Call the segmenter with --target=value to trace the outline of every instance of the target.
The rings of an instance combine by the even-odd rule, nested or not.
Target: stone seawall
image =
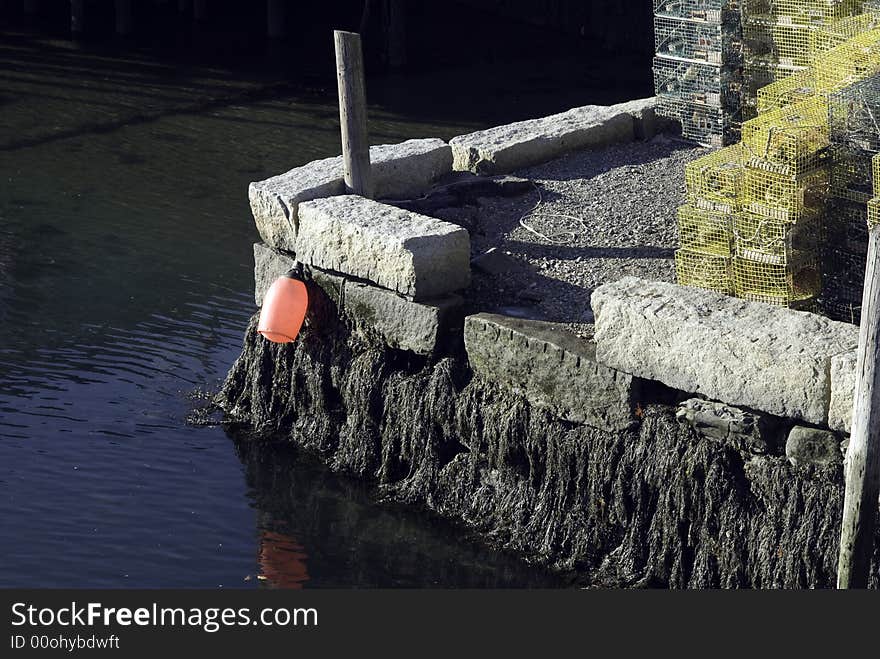
[[[531,561],[574,573],[579,583],[609,586],[705,587],[834,587],[843,490],[840,460],[792,462],[773,440],[758,447],[740,441],[757,433],[745,424],[724,431],[676,418],[672,392],[644,391],[633,400],[634,422],[628,429],[608,430],[565,420],[540,402],[530,403],[528,389],[517,391],[508,382],[474,373],[462,351],[428,357],[389,348],[360,334],[319,284],[309,281],[313,301],[309,325],[295,344],[277,345],[266,342],[255,331],[256,316],[246,332],[244,349],[217,399],[230,418],[274,435],[280,432],[297,445],[316,452],[332,468],[376,483],[379,497],[406,503],[459,522],[485,542]],[[582,392],[602,396],[608,393],[599,388]]]
[[[375,201],[341,193],[340,160],[328,158],[250,186],[252,207],[263,242],[255,245],[255,301],[259,307],[269,285],[285,272],[307,283],[310,301],[304,328],[294,344],[269,344],[256,331],[256,315],[246,332],[244,348],[215,401],[230,421],[288,439],[320,456],[330,468],[376,483],[378,496],[418,506],[464,525],[483,541],[532,561],[574,574],[578,583],[620,586],[711,587],[834,587],[843,493],[842,464],[851,420],[857,328],[817,316],[631,276],[599,286],[582,303],[592,306],[596,325],[574,331],[564,324],[486,313],[470,296],[472,255],[468,228],[408,210],[416,199]],[[452,189],[502,189],[504,181],[481,178],[581,148],[650,136],[656,128],[650,99],[608,108],[586,108],[456,138],[447,145],[438,140],[418,140],[372,149],[387,193],[450,197]],[[875,550],[874,588],[880,556]]]

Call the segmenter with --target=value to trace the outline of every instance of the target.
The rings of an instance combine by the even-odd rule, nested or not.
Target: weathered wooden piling
[[[857,360],[851,439],[847,453],[845,468],[846,485],[838,568],[837,588],[864,588],[868,586],[873,548],[874,527],[880,494],[880,363],[880,248],[880,227],[875,227],[870,232]]]
[[[343,31],[335,31],[334,35],[338,89],[345,185],[348,192],[371,198],[373,190],[371,177],[363,60],[360,34]]]

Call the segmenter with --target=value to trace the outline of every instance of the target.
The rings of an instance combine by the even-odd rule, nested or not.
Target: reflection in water
[[[260,578],[266,580],[273,587],[291,589],[301,589],[309,579],[305,550],[293,537],[275,531],[265,530],[260,531],[259,550],[259,556]]]
[[[268,585],[280,587],[351,587],[545,587],[561,584],[561,579],[540,570],[528,567],[515,558],[486,549],[469,540],[463,532],[449,523],[396,506],[377,505],[370,489],[363,484],[330,473],[312,457],[286,444],[263,441],[245,434],[234,436],[237,453],[244,466],[250,496],[256,509],[260,548],[260,569]]]

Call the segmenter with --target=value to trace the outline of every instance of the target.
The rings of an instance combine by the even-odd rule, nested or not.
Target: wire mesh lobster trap
[[[817,90],[821,92],[829,92],[845,87],[868,77],[880,69],[880,28],[858,34],[845,42],[817,56],[814,62]]]
[[[865,204],[873,196],[871,154],[858,149],[854,149],[844,145],[833,144],[829,149],[830,175],[830,194],[834,197],[858,203]]]
[[[832,143],[844,146],[867,153],[869,158],[871,154],[880,152],[880,76],[874,75],[837,90],[829,94],[829,135]]]
[[[829,189],[829,177],[827,168],[821,167],[797,176],[791,176],[768,170],[747,167],[744,173],[740,208],[752,214],[770,218],[787,223],[794,223],[805,217],[816,215],[823,212]]]
[[[821,290],[821,279],[818,261],[815,254],[794,254],[787,265],[780,265],[756,261],[738,257],[732,258],[733,286],[735,295],[746,300],[793,308],[804,309],[812,308]]]
[[[725,108],[737,111],[741,103],[742,77],[739,69],[720,66],[693,61],[662,57],[655,57],[653,63],[654,84],[656,93],[665,97],[682,102]]]
[[[808,67],[812,61],[809,48],[812,26],[778,21],[776,16],[758,18],[754,16],[742,25],[744,57],[748,60],[758,60],[766,64],[788,67]]]
[[[682,134],[684,138],[705,146],[720,147],[735,142],[739,139],[741,123],[739,113],[723,108],[718,108],[701,104],[690,103],[663,96],[658,96],[657,114],[674,119],[680,122],[682,127]]]
[[[867,253],[868,227],[868,205],[834,198],[829,200],[824,219],[823,234],[823,245],[857,254],[863,254]]]
[[[852,16],[848,16],[832,22],[818,26],[811,34],[810,53],[814,58],[824,52],[831,49],[860,34],[880,27],[880,13],[866,12]]]
[[[872,178],[872,187],[875,196],[880,196],[880,154],[876,154],[871,158]]]
[[[743,158],[745,167],[779,173],[796,177],[823,165],[828,143],[828,102],[824,97],[819,96],[766,113],[744,123],[742,129]]]
[[[732,224],[732,214],[699,208],[686,204],[679,208],[677,214],[677,223],[681,247],[685,249],[700,253],[727,257],[731,256]]]
[[[731,274],[731,257],[704,253],[682,248],[675,251],[675,266],[677,282],[682,285],[704,289],[729,295],[733,293]]]
[[[741,146],[736,144],[712,152],[687,164],[685,170],[685,180],[688,199],[690,204],[698,208],[717,211],[730,214],[737,209],[741,191],[741,187],[744,170],[741,160]]]
[[[655,51],[658,56],[673,57],[706,62],[718,65],[725,64],[734,64],[741,61],[742,51],[742,38],[738,23],[710,23],[703,21],[670,18],[655,14]]]
[[[782,22],[810,25],[821,24],[858,13],[862,8],[862,0],[742,0],[742,13],[748,17],[761,16],[773,16]]]
[[[821,234],[821,220],[818,214],[802,218],[794,224],[763,216],[753,214],[747,211],[742,211],[733,218],[734,256],[754,262],[776,265],[788,265],[791,260],[808,253],[818,253]]]
[[[785,67],[769,61],[751,57],[746,60],[743,67],[742,98],[743,115],[744,121],[755,118],[759,113],[757,99],[761,90],[771,84],[785,80],[804,71],[805,67]]]
[[[823,313],[834,319],[849,322],[859,322],[868,242],[867,205],[833,197],[829,202],[824,221],[821,252],[822,280],[823,287],[820,303]]]
[[[738,4],[737,0],[653,0],[653,15],[673,18],[703,21],[712,23],[735,22],[739,21]]]
[[[870,200],[867,205],[867,222],[869,229],[880,225],[880,197],[875,197]]]
[[[810,99],[816,94],[815,74],[811,67],[803,70],[759,88],[756,93],[757,97],[757,114],[762,114]]]

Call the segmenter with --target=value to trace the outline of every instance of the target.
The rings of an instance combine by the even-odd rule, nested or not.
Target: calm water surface
[[[195,389],[214,389],[238,353],[246,321],[253,312],[251,244],[257,239],[245,197],[248,182],[338,151],[338,122],[331,89],[257,95],[258,84],[244,75],[207,68],[180,70],[141,55],[82,50],[68,44],[0,33],[0,483],[0,586],[44,587],[461,586],[544,586],[558,583],[553,577],[462,541],[451,528],[405,511],[372,505],[364,487],[338,478],[288,448],[237,443],[220,428],[196,428],[185,425]],[[467,109],[447,103],[458,117],[413,121],[374,103],[370,137],[378,143],[428,136],[450,137],[479,125],[461,118]],[[431,98],[407,102],[430,107]]]

